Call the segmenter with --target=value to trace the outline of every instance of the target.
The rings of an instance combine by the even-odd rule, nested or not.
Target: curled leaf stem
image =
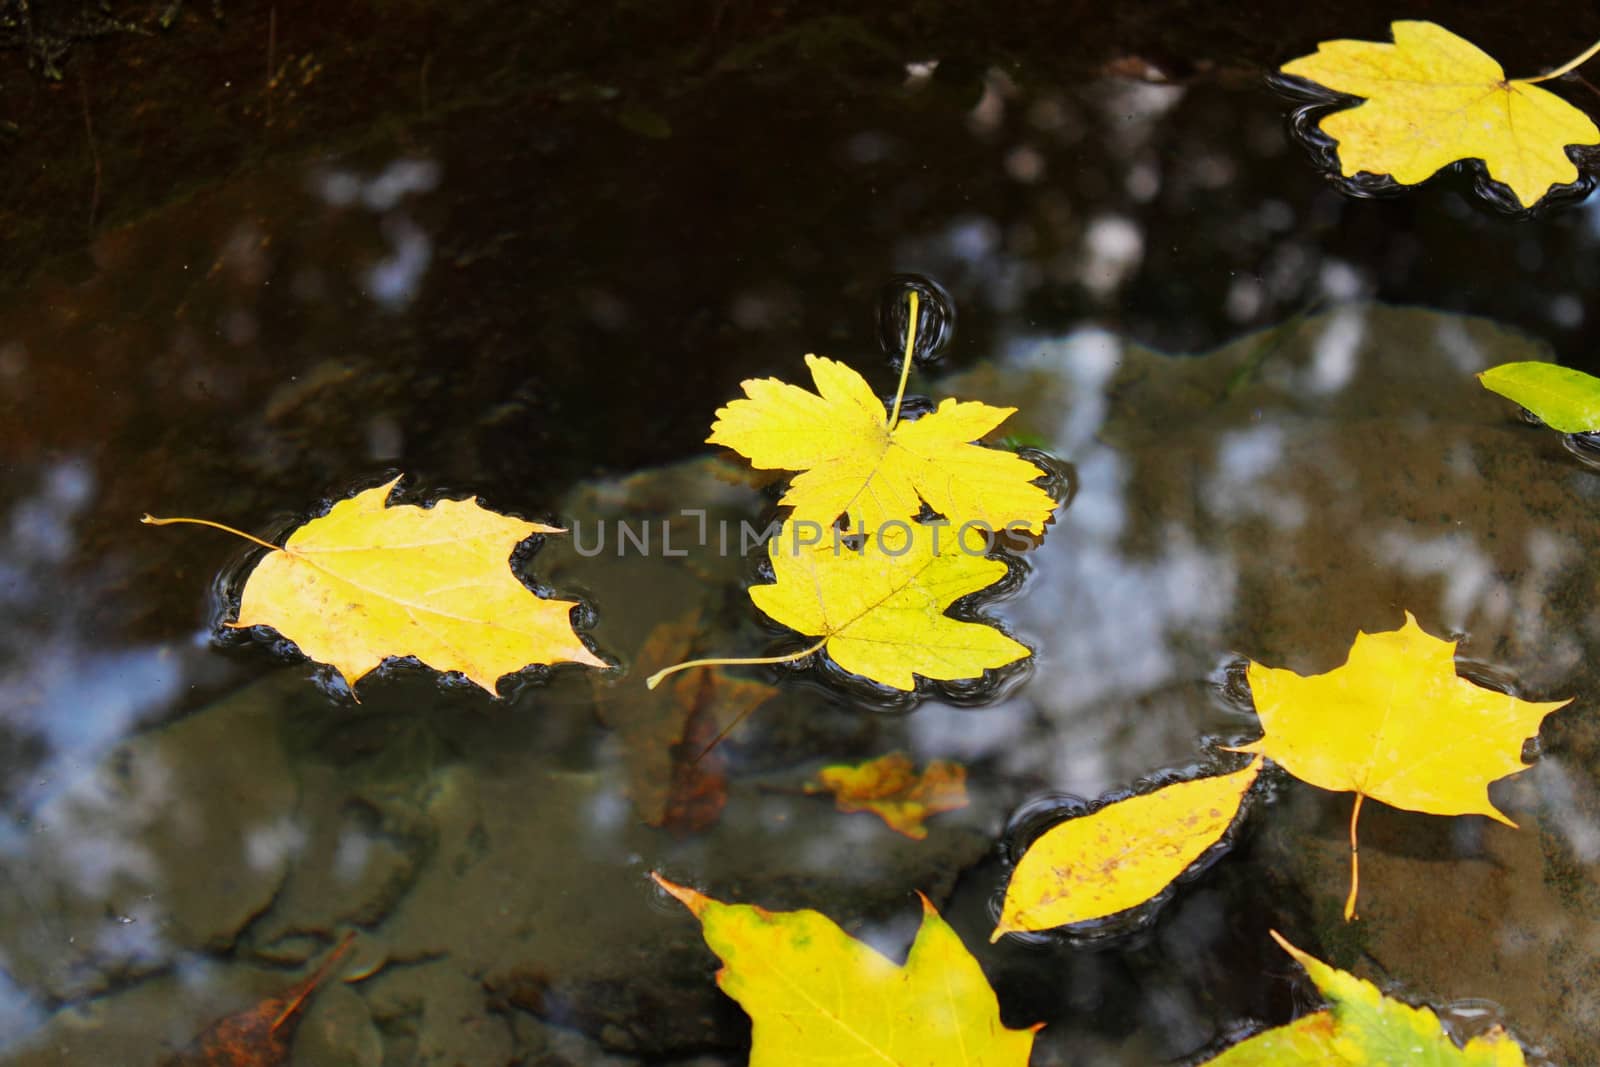
[[[691,660],[670,666],[655,673],[646,680],[647,688],[654,690],[664,678],[672,674],[689,669],[708,666],[726,666],[767,665],[794,662],[822,649],[829,638],[825,636],[814,644],[794,653],[769,657],[741,658],[711,658]]]
[[[1583,64],[1600,52],[1600,40],[1596,42],[1578,56],[1559,67],[1540,75],[1519,80],[1527,83],[1536,83],[1554,79],[1570,72]]]
[[[227,532],[273,551],[284,551],[281,547],[227,525],[209,520],[189,517],[157,518],[147,513],[139,518],[142,524],[159,526],[177,524],[192,524],[210,527]]]
[[[752,714],[757,708],[751,706],[742,711],[733,721],[721,729],[713,739],[701,749],[690,762],[690,767],[696,767],[703,758],[707,755]]]
[[[301,1009],[311,994],[347,952],[355,936],[354,931],[348,931],[310,977],[300,984],[269,1028],[269,1032],[274,1032]]]
[[[1365,795],[1357,791],[1351,816],[1349,833],[1351,852],[1351,884],[1344,910],[1345,921],[1350,921],[1356,918],[1356,906],[1359,878],[1359,857],[1357,839],[1357,824]]]
[[[892,431],[897,424],[913,358],[919,313],[919,294],[914,288],[908,292],[909,304],[909,316],[902,370],[892,409],[885,428]]]

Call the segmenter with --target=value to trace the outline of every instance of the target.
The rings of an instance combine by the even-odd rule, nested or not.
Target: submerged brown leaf
[[[718,820],[726,799],[725,762],[713,745],[721,733],[778,693],[774,687],[712,670],[684,674],[655,690],[640,694],[635,686],[598,690],[597,712],[602,722],[619,734],[628,781],[628,794],[643,822],[681,834],[707,829]],[[702,624],[698,610],[654,627],[639,650],[630,676],[652,672],[688,657]]]
[[[164,1061],[163,1067],[280,1067],[289,1063],[294,1031],[311,995],[347,952],[354,935],[346,934],[311,975],[286,989],[282,994],[269,998],[250,1008],[223,1018],[212,1024],[185,1048]]]

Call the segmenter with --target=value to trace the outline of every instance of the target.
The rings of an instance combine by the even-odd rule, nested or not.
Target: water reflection
[[[389,310],[400,310],[412,301],[432,256],[433,242],[426,231],[403,213],[394,210],[408,197],[433,191],[440,181],[440,167],[435,161],[422,159],[397,159],[369,180],[348,169],[333,168],[314,175],[313,187],[325,203],[338,208],[359,205],[382,217],[382,230],[391,252],[368,269],[365,276],[366,289],[375,301]]]
[[[1213,700],[1202,680],[1228,649],[1309,674],[1341,663],[1356,631],[1390,628],[1407,607],[1435,631],[1463,634],[1462,654],[1490,661],[1522,691],[1546,700],[1582,690],[1596,637],[1585,591],[1596,583],[1587,530],[1597,518],[1588,474],[1565,455],[1556,434],[1527,427],[1476,383],[1473,373],[1493,363],[1544,356],[1527,338],[1483,321],[1357,303],[1335,308],[1197,358],[1177,362],[1096,334],[1017,343],[1005,368],[981,368],[949,385],[957,393],[1022,407],[1016,419],[1078,465],[1081,491],[1033,557],[1034,575],[1003,617],[1038,647],[1035,676],[994,718],[991,746],[979,721],[962,744],[1049,788],[1091,797],[1162,766],[1182,767],[1202,758],[1206,736],[1249,737],[1250,719]],[[1565,863],[1592,879],[1593,799],[1556,753],[1537,772],[1499,786],[1523,833],[1386,812],[1363,842],[1363,885],[1371,893],[1365,928],[1375,958],[1414,988],[1450,998],[1470,992],[1454,957],[1428,947],[1477,935],[1476,976],[1523,967],[1532,942],[1586,952],[1593,938],[1586,919],[1541,887],[1540,820],[1567,842]],[[1315,901],[1336,881],[1343,829],[1325,795],[1290,789],[1272,807],[1255,811],[1258,857],[1285,870]],[[1574,973],[1525,988],[1491,981],[1513,1019],[1529,1019],[1563,1051],[1583,1048],[1586,1036],[1550,1021],[1556,1000],[1588,1019],[1597,1002]],[[1594,752],[1594,732],[1579,715],[1547,728],[1574,751]],[[930,713],[910,725],[929,747],[948,739],[949,719]],[[1433,885],[1461,871],[1474,903]],[[1017,742],[1031,721],[1046,725],[1032,742]]]
[[[391,728],[381,747],[393,754],[400,724],[420,717],[444,740],[402,774],[376,773],[369,754],[334,745],[339,716],[295,669],[172,725],[118,743],[151,706],[172,702],[186,675],[184,652],[160,676],[161,649],[58,653],[39,704],[80,714],[35,717],[59,763],[7,847],[19,864],[4,919],[14,1041],[42,1025],[30,1048],[61,1040],[68,1021],[36,1009],[46,997],[127,1005],[172,969],[185,976],[160,1033],[121,1022],[84,1031],[95,1041],[169,1042],[197,1031],[248,958],[293,963],[315,955],[350,923],[364,928],[369,961],[344,1004],[350,1044],[395,1027],[440,1056],[511,1055],[522,1039],[489,1025],[497,1004],[511,1004],[528,1034],[566,1025],[629,1055],[706,1043],[737,1049],[738,1017],[723,1015],[691,922],[665,922],[642,885],[646,868],[781,907],[819,905],[889,947],[904,935],[910,886],[946,895],[960,871],[981,870],[1007,813],[1030,796],[1060,789],[1091,797],[1206,758],[1205,737],[1247,734],[1249,717],[1215,698],[1213,676],[1231,650],[1304,670],[1332,666],[1358,629],[1384,626],[1401,605],[1469,636],[1466,648],[1538,694],[1569,685],[1588,657],[1586,610],[1556,592],[1586,579],[1581,534],[1593,502],[1568,494],[1576,468],[1552,434],[1520,424],[1470,377],[1476,365],[1529,355],[1527,340],[1478,320],[1351,304],[1187,361],[1150,353],[1103,329],[1015,341],[1006,358],[942,380],[940,392],[1020,406],[1017,431],[1075,465],[1078,492],[1029,559],[1031,575],[999,611],[1038,650],[1033,674],[997,704],[976,710],[929,705],[906,717],[869,717],[818,687],[787,686],[727,743],[729,798],[716,827],[678,840],[641,826],[621,784],[625,753],[591,715],[591,680],[569,672],[489,709],[419,671],[397,671],[365,693],[361,713]],[[1279,872],[1277,896],[1251,911],[1251,923],[1306,924],[1301,910],[1343,880],[1343,832],[1321,794],[1289,788],[1249,816],[1254,841],[1165,903],[1151,948],[1116,949],[1086,964],[1079,993],[1023,1007],[1053,1021],[1040,1038],[1046,1056],[1103,1046],[1120,1026],[1169,1057],[1203,1048],[1264,992],[1248,984],[1217,1005],[1193,993],[1207,969],[1257,967],[1271,944],[1234,928],[1240,891],[1267,866]],[[1385,916],[1382,903],[1424,898],[1444,863],[1493,900],[1515,898],[1526,923],[1509,939],[1488,939],[1475,978],[1521,960],[1526,939],[1583,940],[1585,927],[1537,885],[1539,802],[1577,869],[1594,862],[1590,786],[1557,751],[1532,790],[1520,783],[1509,802],[1525,833],[1374,816],[1367,864],[1377,956],[1417,990],[1458,996],[1443,960],[1410,939],[1423,929],[1445,944],[1463,937],[1452,909]],[[748,571],[742,558],[586,557],[554,538],[534,562],[540,577],[600,605],[595,638],[631,663],[654,626],[698,604],[711,646],[763,641],[734,591]],[[963,758],[972,770],[974,806],[932,820],[930,841],[915,845],[796,791],[818,762],[904,745],[920,759]],[[556,510],[573,521],[660,519],[688,499],[716,505],[709,521],[759,514],[764,497],[709,460],[583,484]],[[12,510],[5,595],[18,605],[41,604],[96,487],[85,464],[53,466]],[[990,948],[998,973],[1033,976],[1053,952]],[[1551,992],[1498,990],[1514,1018],[1549,1018]],[[220,974],[185,962],[234,945]],[[986,901],[1000,882],[979,872],[966,890]],[[1107,991],[1087,1018],[1079,1004],[1093,988]],[[1590,751],[1582,731],[1568,735],[1564,751]],[[452,1004],[453,1030],[430,1004]],[[625,675],[607,697],[628,700]]]
[[[169,645],[109,647],[83,641],[82,618],[93,605],[82,598],[72,577],[78,551],[78,523],[96,495],[95,474],[86,463],[71,458],[47,465],[37,473],[38,487],[11,507],[4,541],[0,541],[0,602],[13,622],[0,633],[7,661],[0,673],[0,717],[11,736],[8,743],[15,760],[7,769],[7,793],[25,809],[33,808],[61,790],[119,741],[147,712],[164,707],[185,683],[185,655]]]
[[[994,725],[999,731],[990,752],[1012,775],[1093,796],[1192,753],[1196,728],[1183,712],[1183,701],[1160,696],[1167,688],[1191,683],[1198,673],[1196,655],[1211,656],[1198,645],[1181,655],[1172,639],[1179,634],[1216,627],[1233,604],[1233,563],[1227,556],[1205,549],[1194,534],[1177,525],[1164,525],[1149,538],[1136,538],[1130,530],[1141,518],[1129,510],[1130,480],[1136,473],[1126,454],[1100,440],[1111,410],[1112,386],[1122,362],[1122,344],[1103,332],[1087,331],[1060,342],[1018,344],[1009,371],[1026,385],[1023,423],[1076,466],[1079,490],[1028,560],[1034,571],[1022,595],[1004,607],[1003,620],[1039,648],[1035,673],[1025,691],[967,729],[979,736]],[[1020,714],[1044,729],[1044,735],[1028,746],[1008,743],[1011,716]],[[923,730],[941,730],[940,718],[919,716],[910,729],[927,745]],[[1155,703],[1129,716],[1127,702],[1151,700]]]
[[[964,937],[981,944],[995,839],[1013,809],[1052,789],[1092,796],[1204,758],[1203,738],[1248,732],[1250,716],[1216,698],[1211,677],[1234,652],[1309,671],[1337,663],[1356,629],[1389,625],[1408,606],[1541,696],[1593,686],[1593,479],[1547,434],[1517,425],[1469,377],[1491,361],[1549,355],[1517,333],[1446,315],[1345,303],[1372,295],[1482,311],[1558,335],[1570,355],[1586,353],[1598,209],[1545,219],[1534,239],[1438,187],[1393,203],[1351,205],[1286,150],[1278,100],[1201,79],[1179,88],[1117,78],[1069,86],[1033,71],[985,72],[933,60],[892,67],[885,92],[773,91],[761,76],[689,91],[667,138],[644,142],[580,98],[477,108],[341,150],[336,163],[282,160],[97,242],[85,277],[42,283],[0,316],[0,437],[12,457],[0,553],[0,706],[15,824],[0,838],[10,887],[0,907],[0,1032],[44,1064],[65,1044],[84,1063],[158,1055],[282,980],[350,925],[365,930],[360,978],[329,992],[322,1062],[504,1062],[516,1056],[635,1062],[704,1051],[737,1062],[745,1026],[716,991],[693,923],[652,905],[647,868],[774,907],[817,905],[894,954],[915,916],[912,888],[949,900]],[[923,270],[951,286],[964,323],[928,390],[1018,405],[1010,430],[1076,465],[1079,493],[1037,550],[1003,620],[1038,649],[1034,672],[989,708],[925,705],[907,717],[868,715],[833,688],[770,676],[785,691],[726,741],[730,796],[717,829],[681,840],[640,826],[623,787],[625,754],[593,717],[590,682],[562,676],[489,706],[405,670],[381,681],[360,710],[330,706],[299,665],[247,686],[279,663],[266,648],[195,645],[204,590],[233,550],[181,539],[133,540],[140,510],[204,511],[270,533],[376,465],[403,462],[431,489],[467,484],[528,513],[658,522],[692,501],[750,519],[771,501],[724,467],[662,460],[699,453],[710,414],[743,377],[791,373],[807,347],[854,360],[874,351],[873,292],[897,270]],[[1369,816],[1375,899],[1367,955],[1418,996],[1503,995],[1512,1016],[1582,1063],[1598,1016],[1581,961],[1593,958],[1596,736],[1578,714],[1556,721],[1532,785],[1509,789],[1523,832],[1450,827],[1393,812]],[[1338,932],[1317,910],[1345,870],[1339,806],[1286,786],[1233,856],[1170,901],[1150,942],[1054,957],[996,946],[984,960],[1019,1010],[1050,1018],[1040,1061],[1138,1064],[1189,1054],[1246,1018],[1283,1017],[1292,1007],[1263,924]],[[738,559],[584,561],[552,543],[533,570],[597,605],[596,638],[626,660],[656,622],[699,608],[709,648],[761,647]],[[974,806],[939,818],[920,847],[792,791],[821,761],[874,756],[893,747],[970,764]]]

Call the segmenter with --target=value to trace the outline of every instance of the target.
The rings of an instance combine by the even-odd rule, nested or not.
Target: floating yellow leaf
[[[513,549],[533,534],[562,531],[486,510],[471,500],[441,500],[431,507],[384,505],[398,478],[335,504],[326,515],[304,524],[280,548],[208,520],[143,518],[150,524],[189,522],[221,528],[271,549],[246,580],[237,627],[270,625],[315,660],[333,665],[351,687],[386,658],[411,655],[439,671],[457,671],[493,694],[498,678],[533,664],[568,662],[605,667],[572,630],[569,613],[576,602],[539,598],[520,582],[508,563]]]
[[[1206,1067],[1298,1067],[1309,1063],[1330,1067],[1525,1067],[1521,1047],[1499,1026],[1461,1046],[1451,1040],[1432,1011],[1386,997],[1371,983],[1332,967],[1298,949],[1273,930],[1272,937],[1305,968],[1317,988],[1332,1004],[1331,1008],[1249,1038],[1206,1063]]]
[[[808,791],[832,791],[839,812],[870,812],[881,817],[890,828],[913,839],[922,840],[928,835],[923,821],[932,815],[965,807],[969,802],[965,784],[966,770],[960,763],[935,759],[921,773],[917,773],[909,756],[901,752],[894,752],[857,765],[836,765],[822,768],[818,773],[819,786],[808,786]]]
[[[972,678],[1030,655],[1030,650],[994,626],[951,618],[944,613],[955,600],[997,583],[1007,572],[1006,564],[972,552],[949,527],[893,522],[858,549],[829,535],[813,545],[788,523],[767,544],[776,582],[750,587],[749,594],[755,605],[776,621],[821,640],[795,653],[772,657],[692,660],[658,671],[646,681],[651,688],[675,671],[704,666],[790,662],[825,648],[838,667],[899,690],[914,690],[916,675],[941,681]]]
[[[1391,25],[1394,44],[1351,40],[1321,42],[1316,53],[1284,64],[1282,71],[1366,102],[1325,116],[1319,126],[1336,143],[1343,175],[1350,177],[1362,172],[1391,176],[1400,184],[1421,183],[1444,166],[1462,159],[1482,159],[1490,178],[1507,186],[1524,208],[1532,206],[1554,186],[1576,182],[1579,172],[1564,150],[1567,145],[1600,145],[1600,129],[1581,111],[1534,83],[1559,75],[1589,57],[1592,51],[1557,71],[1535,78],[1508,80],[1500,63],[1467,41],[1432,22],[1398,20]]]
[[[845,514],[852,530],[876,531],[888,521],[914,519],[924,502],[956,526],[975,521],[997,532],[1009,527],[1040,533],[1056,502],[1035,482],[1044,472],[1016,454],[974,444],[1016,410],[976,402],[942,401],[936,410],[913,421],[895,421],[863,377],[845,364],[810,354],[806,359],[818,391],[814,393],[775,379],[752,379],[741,383],[746,395],[719,410],[708,441],[740,451],[756,468],[800,471],[780,502],[794,507],[790,521],[830,527]]]
[[[900,966],[854,938],[816,911],[770,912],[748,905],[724,904],[655,874],[655,880],[700,919],[706,942],[724,963],[716,978],[722,989],[752,1017],[751,1067],[794,1067],[804,1065],[882,1064],[891,1067],[943,1067],[956,1061],[967,1067],[1025,1067],[1037,1028],[1013,1031],[1000,1022],[997,999],[975,959],[924,897],[922,922],[905,964]]]
[[[1351,820],[1352,882],[1344,914],[1354,917],[1357,886],[1356,823],[1365,796],[1408,810],[1444,815],[1482,814],[1511,826],[1516,825],[1489,801],[1488,783],[1526,768],[1520,756],[1525,738],[1535,735],[1544,716],[1570,702],[1533,703],[1478,686],[1455,674],[1454,643],[1427,635],[1409,612],[1400,630],[1357,635],[1345,665],[1327,673],[1308,677],[1251,662],[1248,669],[1249,686],[1265,736],[1237,750],[1265,754],[1297,778],[1325,789],[1356,793]]]
[[[1179,782],[1111,804],[1050,828],[1029,846],[1012,873],[992,942],[1009,932],[1044,930],[1105,917],[1140,905],[1158,894],[1221,838],[1235,819],[1244,797],[1260,772],[1259,758],[1238,772]]]
[[[1336,1032],[1336,1024],[1331,1012],[1322,1011],[1301,1017],[1285,1025],[1263,1031],[1229,1048],[1216,1058],[1206,1061],[1201,1067],[1308,1067],[1315,1064],[1324,1067],[1349,1067],[1329,1046]]]
[[[1029,649],[991,625],[957,620],[944,613],[955,600],[993,585],[1007,574],[1006,564],[967,551],[949,529],[913,524],[903,530],[895,526],[869,539],[862,549],[836,548],[826,539],[818,545],[794,547],[785,527],[768,545],[776,582],[752,587],[748,593],[758,608],[777,621],[807,635],[819,635],[830,657],[843,669],[901,690],[913,690],[915,674],[938,681],[971,678],[1029,655]]]
[[[959,598],[994,584],[1007,572],[1004,563],[986,558],[992,535],[1005,530],[1042,532],[1055,501],[1032,481],[1044,474],[1015,455],[970,444],[1013,410],[947,401],[924,419],[901,425],[899,415],[915,350],[919,294],[908,291],[907,335],[893,411],[886,411],[859,374],[834,361],[808,356],[821,395],[769,380],[744,382],[748,396],[721,410],[710,440],[740,449],[757,467],[804,470],[783,500],[796,510],[768,547],[776,581],[748,590],[754,603],[777,622],[822,639],[800,651],[772,657],[691,660],[656,672],[646,680],[650,689],[675,671],[704,666],[793,662],[825,648],[836,664],[852,673],[903,690],[914,690],[916,675],[935,680],[968,679],[1031,654],[996,627],[950,619],[944,612]],[[916,523],[925,501],[943,516],[939,522]],[[849,536],[841,543],[839,519],[845,518]]]

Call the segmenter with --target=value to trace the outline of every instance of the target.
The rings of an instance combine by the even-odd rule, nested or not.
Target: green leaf
[[[1482,372],[1478,377],[1484,387],[1521,405],[1552,428],[1565,434],[1600,429],[1600,379],[1579,371],[1544,362],[1526,361],[1503,364]]]
[[[1275,932],[1273,938],[1303,966],[1321,993],[1331,1002],[1331,1008],[1245,1040],[1207,1063],[1206,1067],[1286,1067],[1317,1063],[1326,1067],[1526,1067],[1519,1045],[1498,1026],[1459,1048],[1445,1032],[1434,1012],[1385,997],[1373,984],[1332,967],[1294,947]]]

